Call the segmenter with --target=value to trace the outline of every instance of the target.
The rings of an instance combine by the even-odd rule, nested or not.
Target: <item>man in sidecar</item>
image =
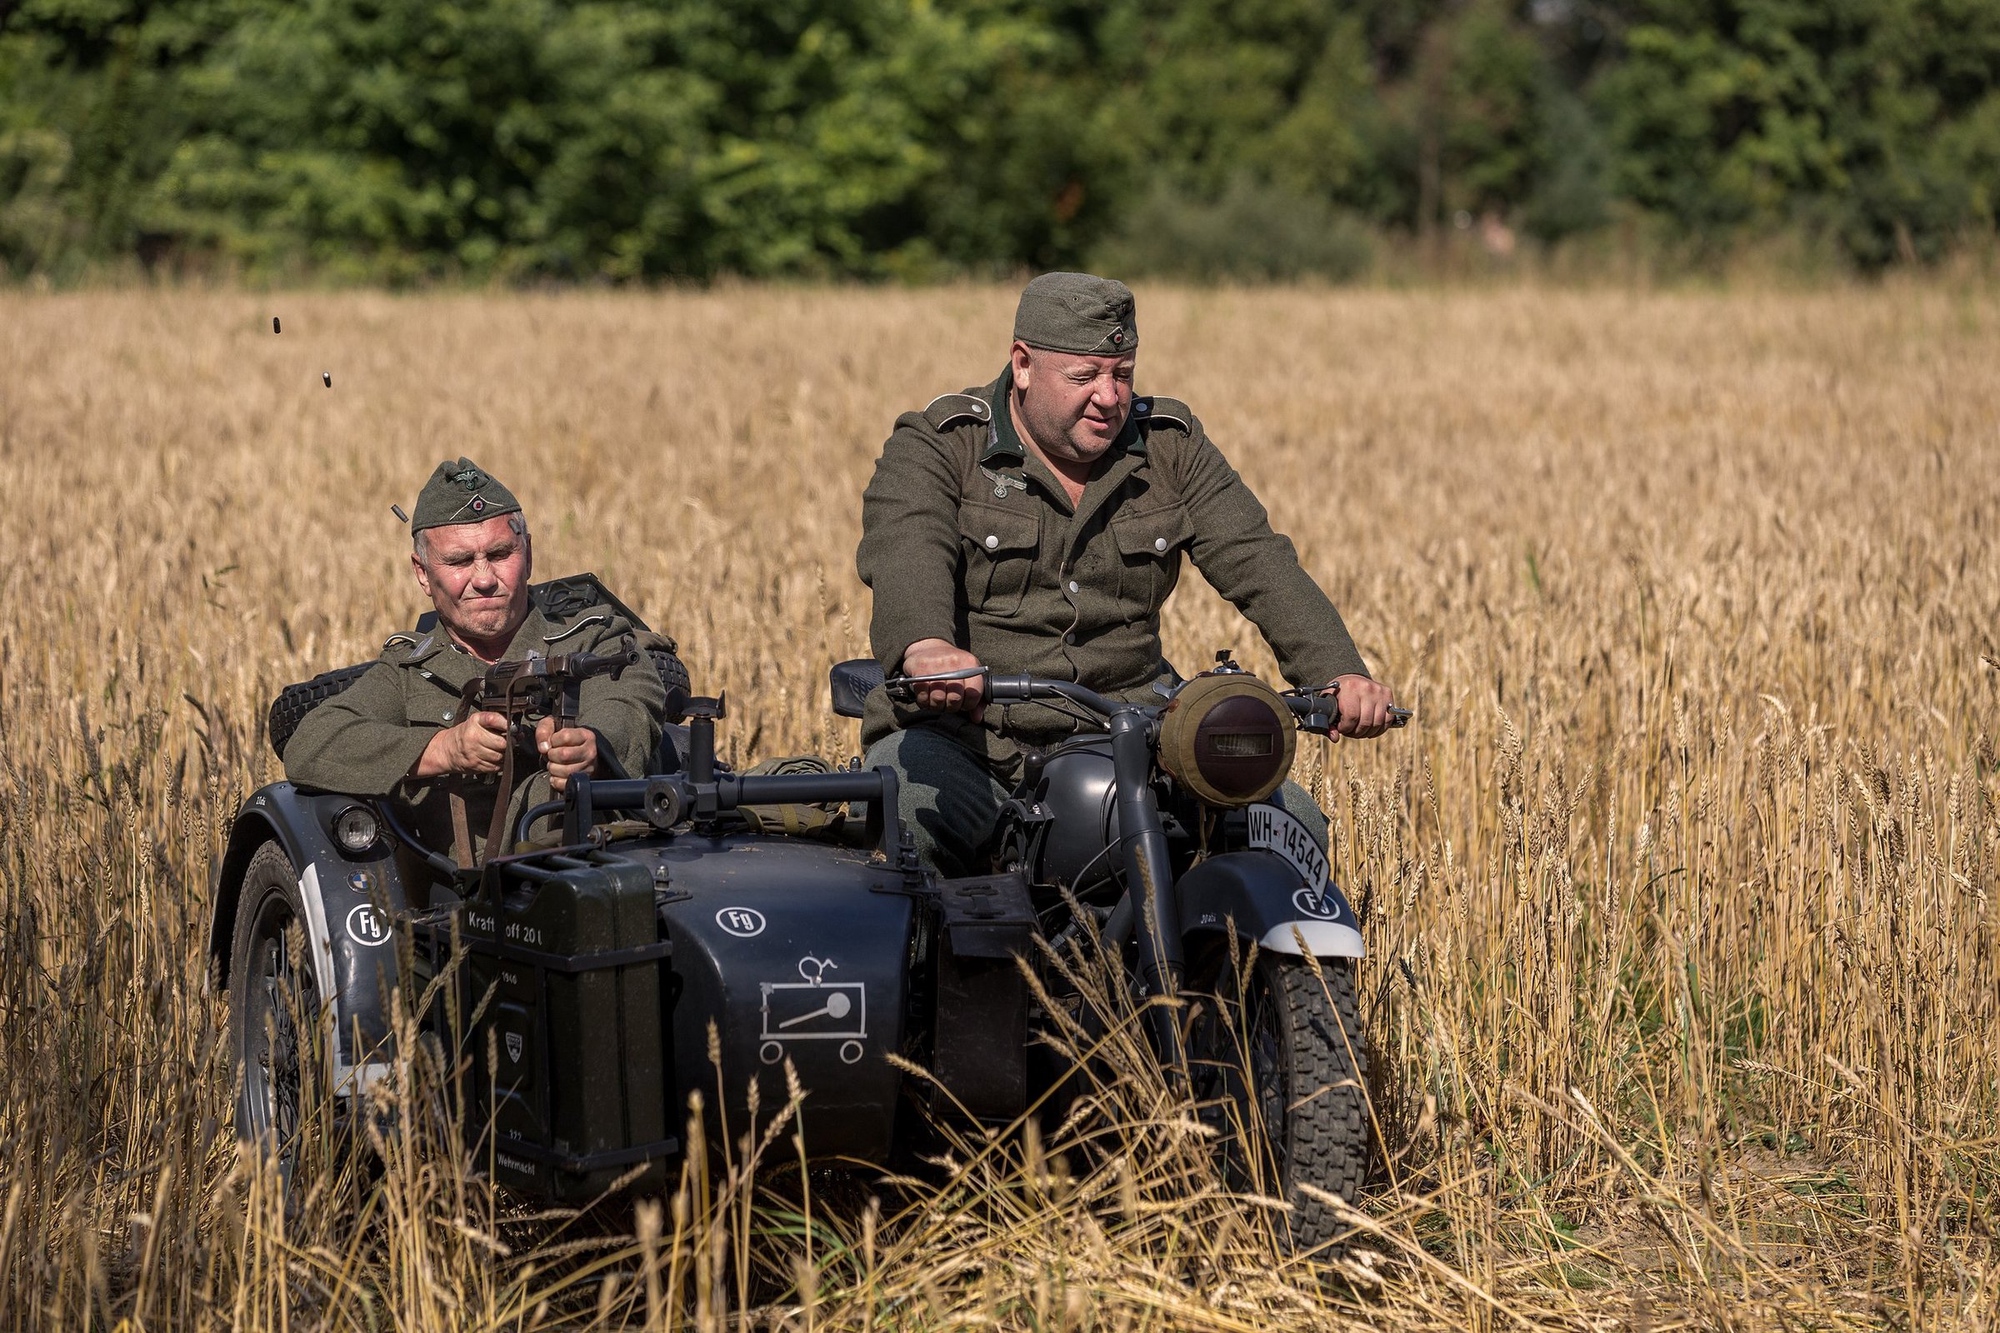
[[[1160,610],[1179,578],[1183,554],[1260,629],[1294,687],[1337,691],[1339,734],[1374,738],[1390,725],[1393,693],[1370,677],[1338,613],[1185,403],[1133,393],[1138,336],[1133,295],[1122,283],[1086,274],[1050,272],[1029,282],[1019,302],[1008,364],[997,379],[899,417],[864,496],[858,572],[874,593],[870,644],[888,675],[943,676],[900,705],[878,689],[868,701],[863,730],[867,764],[897,770],[901,810],[925,862],[947,876],[977,872],[1008,789],[1021,773],[1022,746],[1048,746],[1077,730],[1077,720],[1043,703],[987,705],[979,675],[949,676],[979,668],[1072,680],[1114,698],[1157,701],[1153,684],[1173,679],[1160,642]],[[1287,781],[1274,798],[1325,846],[1325,819],[1299,785]]]
[[[577,724],[559,728],[554,717],[541,717],[528,737],[497,712],[462,709],[464,687],[495,664],[561,654],[630,652],[636,633],[623,607],[588,579],[562,581],[560,600],[531,590],[532,546],[524,514],[510,490],[467,458],[440,463],[422,490],[411,516],[413,575],[436,609],[436,627],[392,635],[376,663],[342,692],[311,710],[283,747],[287,778],[300,785],[362,796],[399,796],[408,802],[417,834],[431,847],[450,847],[461,866],[481,858],[493,820],[499,778],[514,747],[513,772],[533,777],[515,783],[506,817],[563,789],[572,775],[644,774],[660,737],[666,698],[660,675],[642,659],[631,669],[582,681]]]

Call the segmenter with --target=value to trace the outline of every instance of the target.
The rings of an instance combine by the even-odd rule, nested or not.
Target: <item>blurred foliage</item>
[[[1771,219],[1791,219],[1827,229],[1863,267],[1936,256],[1967,229],[1992,227],[2000,182],[2000,5],[1981,0],[1748,0],[1732,4],[1654,0],[1634,7],[1620,60],[1596,81],[1595,98],[1612,130],[1619,193],[1708,237]]]
[[[1353,215],[1340,213],[1322,196],[1295,193],[1242,175],[1214,202],[1167,188],[1156,188],[1132,211],[1121,231],[1101,247],[1091,262],[1109,271],[1132,276],[1164,275],[1237,282],[1283,282],[1313,276],[1338,280],[1355,277],[1368,268],[1372,248],[1367,230]]]
[[[1547,245],[1632,217],[1701,251],[1784,231],[1807,233],[1860,269],[1932,259],[1993,227],[2000,200],[2000,0],[1104,0],[0,0],[0,266],[62,278],[130,260],[193,271],[380,281],[700,279],[723,273],[914,278],[1113,261],[1144,271],[1233,278],[1344,277],[1366,265],[1370,231],[1429,239],[1473,219],[1498,254],[1517,232]]]

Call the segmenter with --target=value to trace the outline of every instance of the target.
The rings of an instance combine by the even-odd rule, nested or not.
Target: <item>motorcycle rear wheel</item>
[[[1366,1090],[1368,1051],[1358,1015],[1353,959],[1320,959],[1318,977],[1302,958],[1262,952],[1242,975],[1225,947],[1196,962],[1187,990],[1193,1007],[1186,1045],[1194,1094],[1203,1120],[1217,1131],[1216,1145],[1226,1181],[1233,1188],[1282,1198],[1291,1206],[1279,1225],[1280,1238],[1295,1252],[1320,1248],[1348,1231],[1329,1204],[1307,1191],[1306,1186],[1354,1205],[1373,1165],[1374,1142]]]

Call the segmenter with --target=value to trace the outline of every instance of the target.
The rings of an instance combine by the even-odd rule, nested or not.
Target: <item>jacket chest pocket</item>
[[[1019,609],[1030,582],[1039,551],[1040,521],[1034,513],[963,501],[958,512],[964,567],[964,591],[970,610],[991,615],[1011,615]]]
[[[451,726],[459,721],[459,696],[444,680],[419,671],[416,679],[407,681],[405,690],[406,720],[413,725]]]
[[[1127,607],[1142,607],[1149,614],[1157,610],[1171,592],[1178,579],[1182,549],[1193,537],[1192,524],[1185,504],[1177,503],[1141,512],[1118,515],[1107,525],[1121,560],[1119,598]]]

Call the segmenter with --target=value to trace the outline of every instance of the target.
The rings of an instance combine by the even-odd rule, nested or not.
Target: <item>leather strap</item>
[[[510,724],[509,737],[495,795],[495,801],[485,846],[485,856],[488,860],[494,856],[506,854],[507,846],[504,841],[507,831],[507,821],[513,785],[515,744]]]
[[[474,864],[473,851],[469,830],[467,808],[463,795],[454,790],[448,794],[448,803],[451,814],[453,831],[453,857],[460,869],[468,869]]]

